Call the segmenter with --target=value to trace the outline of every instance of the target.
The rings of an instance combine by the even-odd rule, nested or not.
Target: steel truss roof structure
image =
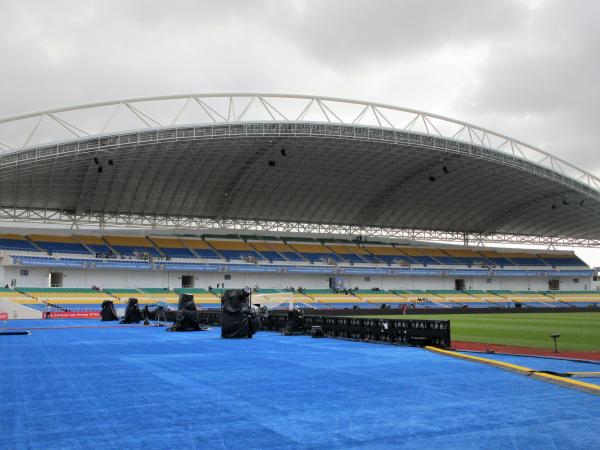
[[[419,111],[372,103],[323,97],[270,94],[199,94],[124,100],[71,107],[0,119],[0,220],[67,224],[73,226],[251,230],[374,236],[409,239],[597,246],[600,241],[600,179],[553,155],[506,136],[467,123]]]

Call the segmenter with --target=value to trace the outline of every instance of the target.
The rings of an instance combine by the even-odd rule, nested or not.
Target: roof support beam
[[[0,208],[0,221],[6,221],[24,223],[66,224],[81,229],[101,229],[138,228],[142,230],[170,229],[174,231],[180,229],[199,231],[219,230],[228,231],[298,233],[314,233],[349,237],[360,235],[364,237],[419,241],[448,242],[488,244],[505,243],[535,245],[553,247],[600,247],[600,240],[563,237],[525,236],[521,235],[448,232],[434,230],[376,227],[364,227],[352,225],[321,224],[293,222],[251,220],[221,219],[194,217],[179,217],[148,215],[91,213],[78,214],[64,211],[52,210],[20,209]]]

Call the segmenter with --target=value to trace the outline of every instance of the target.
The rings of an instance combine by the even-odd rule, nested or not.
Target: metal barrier
[[[450,321],[438,320],[395,319],[377,318],[359,318],[336,316],[327,316],[305,315],[301,322],[302,334],[311,334],[312,327],[320,327],[325,336],[373,342],[384,342],[402,345],[425,346],[434,346],[442,348],[449,348],[451,344]],[[266,330],[283,332],[288,322],[288,313],[272,313],[261,321],[262,329]],[[197,311],[198,322],[213,325],[220,325],[221,311]],[[176,311],[167,311],[165,315],[166,320],[175,320]]]
[[[312,327],[320,327],[326,336],[349,339],[377,342],[385,342],[403,345],[411,345],[422,346],[431,345],[442,348],[449,348],[451,343],[450,332],[450,321],[436,320],[393,319],[377,318],[361,318],[326,316],[314,316],[308,315],[303,318],[302,326],[304,334],[310,334]],[[268,318],[267,329],[275,331],[283,331],[288,321],[287,314],[271,314]]]

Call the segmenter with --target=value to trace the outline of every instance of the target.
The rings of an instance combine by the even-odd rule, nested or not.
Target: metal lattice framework
[[[296,131],[300,124],[308,124],[311,136],[318,127],[322,135],[334,135],[352,129],[356,140],[360,128],[371,129],[369,139],[376,135],[371,130],[381,130],[381,141],[398,141],[397,135],[417,136],[422,146],[450,150],[467,152],[483,159],[499,161],[547,178],[594,199],[600,198],[600,178],[549,153],[507,136],[464,122],[425,112],[382,104],[326,97],[293,95],[240,93],[236,94],[199,94],[129,99],[81,105],[38,112],[0,119],[0,158],[8,165],[54,153],[82,152],[128,144],[140,145],[182,139],[197,138],[198,126],[206,126],[214,134],[218,127],[229,127],[223,133],[230,137],[239,131],[234,127],[242,125],[244,134],[249,135],[257,131],[247,128],[261,124],[263,135],[303,134]],[[593,238],[525,236],[490,232],[485,233],[457,232],[403,228],[264,220],[225,219],[151,214],[100,213],[42,208],[8,207],[0,208],[0,219],[23,222],[59,223],[80,226],[158,228],[250,230],[375,236],[408,239],[466,241],[479,243],[513,242],[552,245],[574,245],[597,246],[600,242]],[[285,127],[295,127],[290,133]],[[276,126],[266,130],[269,124]]]
[[[495,233],[488,234],[440,231],[419,229],[351,226],[310,223],[265,221],[255,220],[218,220],[202,218],[156,216],[152,215],[96,214],[79,215],[67,213],[63,211],[0,208],[0,220],[14,221],[19,222],[70,225],[71,229],[89,228],[131,229],[176,231],[180,233],[222,231],[230,233],[249,233],[254,232],[311,234],[346,237],[351,236],[365,236],[376,238],[394,239],[415,241],[460,242],[466,245],[481,246],[488,244],[508,243],[555,247],[600,247],[600,240],[563,237],[532,236]]]
[[[236,93],[232,94],[198,94],[137,98],[86,104],[31,113],[0,119],[0,149],[5,153],[56,142],[101,135],[109,135],[125,131],[129,122],[117,120],[117,116],[123,112],[137,125],[135,129],[154,129],[194,123],[232,123],[265,121],[282,122],[317,122],[335,124],[376,126],[397,131],[421,132],[430,136],[447,138],[485,147],[527,160],[567,176],[587,185],[594,190],[600,190],[600,178],[568,162],[545,151],[505,135],[465,122],[426,112],[383,104],[329,97],[277,94]],[[50,133],[40,133],[43,122],[50,122],[54,131]],[[172,112],[171,116],[163,114],[157,118],[158,110]],[[197,105],[196,112],[192,111],[192,105]]]

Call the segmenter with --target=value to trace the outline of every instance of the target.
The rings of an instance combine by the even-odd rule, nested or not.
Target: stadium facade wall
[[[102,287],[119,288],[153,287],[174,289],[182,287],[182,275],[194,275],[194,287],[199,288],[215,287],[223,283],[228,287],[259,286],[263,288],[283,289],[290,286],[297,287],[301,286],[308,289],[325,289],[329,287],[329,275],[275,273],[211,272],[145,271],[136,270],[58,269],[63,275],[63,287],[90,287],[94,285]],[[456,276],[384,276],[344,275],[336,278],[349,288],[370,289],[376,287],[383,289],[455,289]],[[493,278],[460,276],[465,282],[465,289],[492,290],[497,289],[546,291],[551,277],[523,277],[517,276]],[[21,266],[0,266],[0,278],[2,286],[16,280],[17,286],[38,287],[49,287],[49,274],[54,270],[47,268],[27,268],[25,272]],[[586,290],[593,289],[591,277],[560,277],[560,290]],[[227,274],[230,279],[225,280]]]

